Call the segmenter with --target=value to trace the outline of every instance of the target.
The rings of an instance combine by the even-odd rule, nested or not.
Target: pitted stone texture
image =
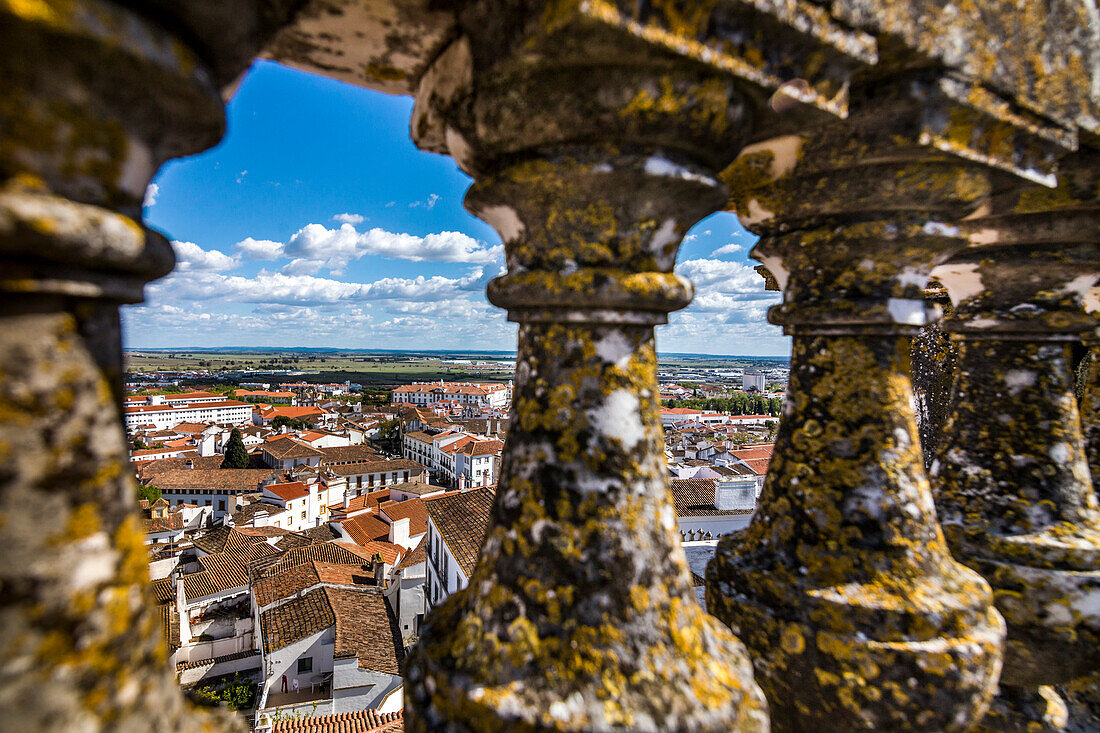
[[[448,42],[457,34],[457,20],[453,7],[428,0],[306,0],[295,4],[301,7],[290,23],[285,24],[264,49],[263,55],[290,66],[359,86],[394,94],[414,93],[420,76]]]
[[[795,336],[788,396],[773,458],[757,512],[749,529],[721,541],[707,573],[707,607],[735,630],[751,650],[759,681],[771,704],[775,730],[964,730],[979,719],[992,696],[999,668],[1004,624],[992,609],[989,588],[981,578],[952,561],[938,527],[923,467],[911,407],[907,338],[878,336]]]
[[[767,708],[740,643],[697,605],[679,539],[664,463],[652,325],[690,300],[691,285],[671,272],[683,233],[724,201],[724,187],[704,169],[655,152],[626,154],[600,148],[559,148],[545,158],[517,162],[481,179],[468,194],[467,205],[497,228],[505,242],[509,273],[490,283],[489,298],[521,323],[511,422],[491,528],[469,586],[428,615],[406,675],[410,729],[467,731],[522,730],[767,731]]]
[[[967,244],[955,222],[978,209],[990,195],[988,170],[921,144],[922,109],[910,93],[919,80],[903,78],[853,90],[854,116],[848,123],[809,128],[748,146],[723,175],[731,190],[731,205],[747,229],[762,236],[752,253],[774,277],[785,298],[768,315],[794,337],[788,396],[772,462],[756,515],[749,529],[721,541],[707,574],[707,607],[734,628],[752,652],[758,680],[771,704],[773,726],[779,730],[963,730],[980,719],[992,696],[1000,666],[1004,627],[984,580],[952,561],[938,527],[921,455],[912,405],[908,335],[938,317],[938,307],[924,298],[930,270]]]
[[[87,323],[57,309],[61,302],[25,298],[19,307],[9,301],[0,316],[0,536],[2,550],[0,620],[6,641],[0,663],[7,682],[0,688],[0,717],[11,730],[55,731],[204,730],[243,730],[243,726],[226,716],[199,713],[186,704],[169,669],[159,621],[148,596],[148,558],[139,521],[132,511],[135,496],[115,399],[91,353],[102,339],[117,345],[117,333],[98,333],[111,324],[92,313]]]
[[[1010,626],[1003,682],[1024,687],[1064,682],[1090,672],[1100,666],[1100,611],[1092,599],[1100,595],[1100,512],[1085,458],[1070,369],[1071,343],[967,338],[961,342],[956,396],[932,474],[940,520],[957,559],[982,573],[994,588],[996,604]]]
[[[673,730],[678,731],[767,730],[766,708],[740,643],[695,603],[686,561],[681,550],[661,452],[662,440],[656,393],[656,361],[651,327],[525,324],[520,329],[516,390],[492,526],[469,586],[429,615],[407,673],[412,730]]]
[[[1100,671],[1056,687],[1057,691],[1066,703],[1068,718],[1065,729],[1067,733],[1092,733],[1100,729]]]
[[[930,468],[939,440],[950,414],[951,392],[957,366],[957,349],[950,336],[942,327],[941,322],[937,321],[924,327],[914,336],[910,353],[912,381],[915,399],[915,408],[922,452],[926,469]],[[949,315],[951,310],[949,300],[942,288],[937,286],[936,290],[926,293],[926,298],[930,298]]]
[[[1090,337],[1089,358],[1084,377],[1079,404],[1079,410],[1085,446],[1086,457],[1095,488],[1096,477],[1100,477],[1100,346]]]
[[[1058,733],[1067,730],[1068,712],[1066,704],[1053,687],[1045,686],[1034,688],[1018,688],[1001,684],[989,711],[978,726],[972,730],[976,733]]]
[[[145,188],[159,165],[169,158],[194,153],[217,142],[225,127],[221,100],[206,69],[192,51],[159,26],[130,11],[105,0],[45,0],[30,2],[0,2],[0,77],[5,81],[0,97],[0,181],[20,175],[42,183],[50,192],[72,200],[102,206],[138,218]]]

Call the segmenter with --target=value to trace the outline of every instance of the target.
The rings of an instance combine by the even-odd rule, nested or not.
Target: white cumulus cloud
[[[232,269],[238,265],[238,260],[217,250],[205,250],[195,243],[180,241],[172,241],[171,244],[175,252],[177,260],[176,269],[181,272],[206,271],[217,272]]]
[[[259,240],[249,237],[237,243],[234,247],[239,254],[250,260],[269,261],[278,259],[284,256],[284,247],[282,243],[269,240]]]
[[[337,214],[332,217],[332,220],[353,225],[356,225],[365,221],[365,217],[359,214],[343,213],[341,214]]]
[[[328,269],[341,270],[351,261],[366,255],[375,255],[412,261],[449,262],[483,264],[501,260],[504,248],[499,245],[491,247],[461,232],[446,231],[421,237],[416,235],[390,232],[376,227],[360,234],[352,225],[345,223],[335,230],[313,223],[302,228],[291,237],[284,248],[285,256],[314,260],[324,260]]]
[[[716,256],[732,254],[740,252],[742,248],[741,244],[730,243],[715,250],[711,253],[711,256]]]
[[[159,185],[155,183],[150,183],[146,189],[143,202],[143,207],[149,207],[155,205],[157,201],[157,197],[159,196]]]

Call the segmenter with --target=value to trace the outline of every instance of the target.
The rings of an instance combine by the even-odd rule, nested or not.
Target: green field
[[[129,350],[125,352],[127,372],[189,371],[208,370],[212,376],[240,380],[278,383],[297,381],[320,383],[352,381],[367,386],[388,386],[432,380],[506,382],[514,376],[511,365],[497,364],[487,368],[474,368],[470,365],[445,363],[445,359],[468,358],[483,361],[508,360],[508,355],[455,356],[451,355],[384,354],[366,354],[351,352],[273,351],[243,350],[196,351],[181,350],[173,351]],[[267,369],[312,372],[304,375],[266,374],[239,376],[232,372]]]
[[[352,382],[370,387],[383,388],[419,381],[470,381],[505,382],[513,378],[512,364],[493,363],[475,368],[473,363],[446,363],[459,360],[470,362],[511,362],[515,354],[499,353],[463,353],[369,352],[348,350],[226,349],[125,350],[126,367],[128,372],[189,371],[209,370],[211,376],[205,380],[265,382],[277,383],[302,381],[311,383]],[[686,370],[716,368],[766,368],[788,364],[787,359],[673,354],[659,357],[659,369]],[[303,375],[271,374],[240,375],[241,371],[268,369],[311,372]]]

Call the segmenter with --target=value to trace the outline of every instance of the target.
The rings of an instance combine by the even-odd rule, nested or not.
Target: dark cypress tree
[[[230,437],[226,444],[224,451],[224,458],[220,468],[247,468],[249,465],[249,456],[241,436],[239,429],[234,428],[231,433]]]

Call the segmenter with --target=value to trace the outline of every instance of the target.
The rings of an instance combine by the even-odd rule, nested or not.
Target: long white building
[[[253,405],[215,395],[216,400],[204,399],[197,402],[182,402],[176,399],[166,399],[177,396],[151,395],[146,403],[128,400],[124,408],[125,427],[129,430],[142,426],[151,425],[160,430],[167,429],[183,422],[214,422],[233,425],[251,423],[252,419]]]
[[[417,383],[393,389],[391,401],[394,404],[411,404],[419,406],[425,406],[443,402],[456,402],[463,405],[471,405],[483,408],[500,409],[507,407],[511,400],[512,390],[511,384],[481,383],[450,383],[442,381],[427,383]]]

